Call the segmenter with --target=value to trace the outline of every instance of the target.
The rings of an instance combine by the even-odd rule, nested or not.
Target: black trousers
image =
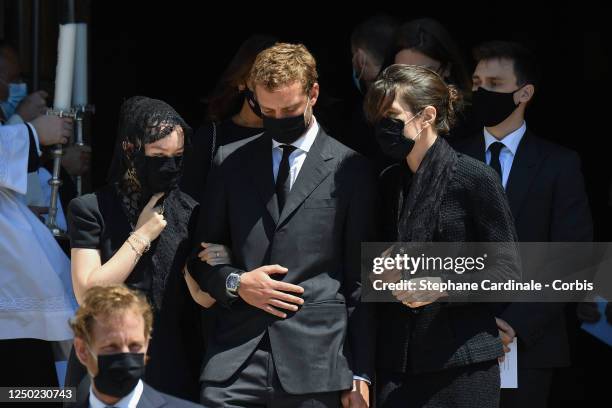
[[[518,368],[518,389],[503,389],[501,392],[501,408],[544,408],[548,407],[548,399],[550,391],[553,374],[553,369],[540,369]]]
[[[269,341],[266,334],[260,345],[247,361],[227,382],[203,382],[201,390],[201,402],[203,406],[211,408],[231,408],[235,407],[246,408],[266,407],[273,408],[336,408],[340,406],[340,392],[331,392],[296,395],[286,393],[283,389],[278,378],[270,350]]]
[[[377,372],[377,408],[495,408],[499,407],[500,377],[499,366],[497,360],[493,360],[481,363],[429,373],[412,374],[388,372]]]

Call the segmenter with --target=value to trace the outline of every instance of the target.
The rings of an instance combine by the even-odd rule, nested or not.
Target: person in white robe
[[[50,341],[66,340],[72,337],[68,322],[74,312],[76,305],[73,295],[70,274],[70,262],[48,229],[30,210],[25,203],[25,194],[27,189],[28,165],[31,138],[28,129],[34,134],[34,141],[39,138],[38,131],[42,131],[40,143],[65,140],[66,128],[62,125],[50,130],[58,134],[47,137],[48,128],[44,126],[47,122],[57,121],[65,123],[62,119],[50,117],[41,117],[32,124],[10,125],[0,127],[0,339],[32,338]]]
[[[39,166],[40,145],[66,144],[72,131],[71,120],[52,116],[40,116],[29,123],[0,126],[0,368],[0,385],[5,386],[56,386],[60,383],[55,355],[60,341],[64,343],[72,337],[68,322],[77,306],[71,286],[69,261],[47,228],[25,204],[28,173]]]

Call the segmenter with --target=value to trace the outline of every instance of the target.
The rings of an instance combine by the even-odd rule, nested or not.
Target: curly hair
[[[281,87],[292,84],[297,81],[301,83],[304,90],[307,94],[318,79],[317,67],[315,59],[303,44],[278,43],[273,46],[263,51],[257,57],[250,72],[250,79],[254,86],[261,85],[270,90],[275,90]]]
[[[122,314],[129,310],[133,310],[144,318],[144,333],[146,338],[150,338],[152,330],[153,320],[153,313],[150,305],[144,295],[128,288],[124,285],[118,283],[117,285],[99,286],[92,287],[86,291],[83,301],[76,313],[69,323],[75,337],[83,339],[90,345],[93,339],[92,335],[94,322],[98,319],[110,316],[114,316]]]

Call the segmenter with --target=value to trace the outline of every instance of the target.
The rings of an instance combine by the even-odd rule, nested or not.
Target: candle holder
[[[74,144],[78,146],[84,146],[83,127],[83,121],[86,115],[95,113],[95,105],[80,105],[72,108],[76,112],[75,125],[75,140]],[[82,176],[76,176],[75,181],[77,192],[77,197],[82,195]]]
[[[59,193],[59,189],[62,184],[60,177],[61,162],[61,158],[63,155],[63,148],[61,144],[55,144],[50,152],[53,159],[53,172],[52,177],[48,182],[51,187],[51,195],[49,209],[49,213],[47,218],[46,225],[54,236],[59,239],[67,239],[68,237],[65,231],[62,230],[57,224],[56,220],[57,216]],[[69,117],[76,120],[78,115],[77,111],[73,109],[68,110],[54,109],[48,109],[46,114],[60,117]]]

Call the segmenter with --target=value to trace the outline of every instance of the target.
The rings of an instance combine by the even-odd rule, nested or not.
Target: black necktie
[[[290,172],[289,157],[292,152],[296,150],[296,147],[289,145],[280,145],[280,147],[283,151],[283,155],[279,167],[276,182],[276,191],[279,208],[281,212],[285,204],[290,191]]]
[[[489,146],[489,150],[491,153],[490,165],[499,175],[501,179],[502,176],[502,172],[500,158],[500,152],[503,147],[505,147],[503,143],[499,142],[494,142]]]

